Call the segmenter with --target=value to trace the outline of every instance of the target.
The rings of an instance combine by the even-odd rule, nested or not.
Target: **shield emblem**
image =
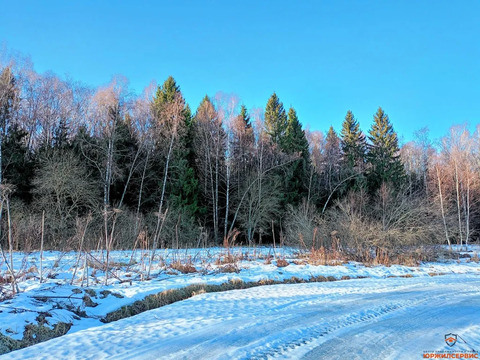
[[[448,346],[452,347],[457,341],[457,334],[454,334],[450,333],[445,335],[445,341]]]

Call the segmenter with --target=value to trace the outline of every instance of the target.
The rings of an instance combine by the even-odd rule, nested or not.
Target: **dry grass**
[[[226,264],[222,266],[217,267],[219,268],[216,270],[220,273],[239,273],[240,271],[239,267],[235,264]]]
[[[277,258],[276,265],[278,267],[285,267],[291,264],[289,262],[284,259],[286,258],[279,258],[278,260]]]
[[[308,261],[304,258],[302,259],[297,259],[293,260],[293,263],[296,265],[304,265],[308,264]]]
[[[270,265],[272,262],[273,257],[270,255],[266,256],[265,259],[264,264],[266,265]]]
[[[16,350],[20,349],[42,342],[64,335],[70,330],[72,324],[63,322],[56,323],[53,327],[48,327],[48,321],[43,317],[37,317],[38,324],[27,324],[23,333],[23,338],[20,340],[13,339],[0,333],[0,355]]]
[[[219,285],[201,284],[192,285],[179,289],[172,289],[148,296],[142,300],[139,300],[130,305],[124,306],[117,310],[107,314],[101,321],[107,323],[115,321],[132,316],[150,310],[174,303],[175,302],[187,299],[198,294],[229,291],[239,289],[244,289],[266,285],[287,284],[336,281],[339,280],[332,276],[325,277],[323,276],[313,276],[308,279],[304,279],[296,277],[292,277],[281,281],[277,280],[267,279],[254,282],[245,282],[241,280],[233,280]]]
[[[184,274],[194,273],[198,272],[197,270],[191,261],[192,260],[186,261],[188,262],[183,263],[179,260],[172,262],[169,267],[174,270],[176,270]]]
[[[216,259],[215,261],[215,265],[219,265],[232,264],[236,263],[239,261],[243,260],[244,257],[242,253],[237,254],[233,254],[229,250],[225,253],[220,253]]]
[[[381,247],[371,248],[347,249],[335,246],[328,248],[322,246],[317,249],[311,249],[311,251],[301,255],[292,262],[298,265],[302,265],[309,264],[317,266],[319,265],[336,266],[344,264],[350,261],[357,261],[363,263],[366,267],[381,265],[388,266],[395,265],[403,265],[413,267],[419,266],[421,262],[429,262],[438,260],[437,252],[435,247],[422,247],[418,248],[408,247],[390,249]]]
[[[346,256],[341,252],[335,249],[327,249],[323,246],[318,249],[313,249],[308,253],[303,256],[304,261],[309,264],[318,266],[319,265],[334,265],[332,266],[340,265],[346,262],[347,260]]]

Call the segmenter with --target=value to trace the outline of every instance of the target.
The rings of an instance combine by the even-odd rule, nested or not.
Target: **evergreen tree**
[[[186,104],[184,111],[184,115],[185,123],[188,129],[191,129],[193,125],[194,117],[190,108],[189,104]],[[190,138],[189,140],[191,140]]]
[[[171,192],[170,199],[171,204],[177,208],[182,209],[190,216],[196,215],[203,212],[200,206],[198,194],[198,181],[195,175],[193,168],[188,165],[188,161],[184,159],[177,160],[175,168],[173,170],[174,176],[178,176],[177,181],[172,182],[170,189]]]
[[[388,182],[397,187],[401,186],[405,176],[404,168],[399,155],[399,148],[397,135],[387,115],[380,106],[374,117],[374,122],[369,133],[370,146],[367,159],[370,166],[368,177],[368,181],[370,190],[374,191],[378,189],[382,183]]]
[[[306,192],[306,186],[308,179],[308,170],[310,165],[309,150],[309,145],[304,132],[298,119],[296,112],[293,108],[290,108],[288,114],[288,120],[285,135],[281,143],[282,150],[287,154],[291,155],[295,154],[299,154],[299,159],[295,160],[288,168],[287,173],[284,179],[285,189],[285,200],[286,204],[297,205]]]
[[[200,206],[199,191],[199,184],[198,177],[195,171],[195,155],[193,146],[194,128],[194,117],[188,104],[186,104],[183,114],[184,118],[185,130],[183,134],[179,139],[181,144],[176,151],[174,159],[174,167],[172,170],[173,176],[178,177],[178,181],[172,183],[171,199],[172,204],[180,206],[185,210],[188,215],[192,216],[196,216],[204,213],[205,209]]]
[[[252,129],[252,126],[250,121],[250,117],[247,110],[246,106],[242,104],[239,116],[244,126],[245,131],[247,131],[250,129]]]
[[[58,125],[54,130],[53,143],[54,148],[62,149],[68,146],[68,127],[65,118],[61,118]]]
[[[340,139],[335,131],[332,126],[330,126],[326,139],[323,157],[323,176],[322,176],[325,187],[327,190],[328,194],[330,194],[340,181],[341,174],[340,173],[341,169],[342,155],[340,145]]]
[[[255,141],[253,129],[250,121],[250,117],[244,104],[241,107],[240,114],[234,118],[232,126],[233,139],[232,140],[232,156],[235,170],[243,173],[243,175],[247,175],[246,173],[248,165],[251,161],[251,152]]]
[[[270,136],[272,142],[276,144],[280,144],[285,134],[287,126],[287,117],[284,109],[283,104],[279,99],[275,92],[274,92],[268,101],[266,106],[265,113],[265,126],[267,134]]]
[[[288,154],[299,153],[304,160],[306,165],[309,160],[309,145],[305,135],[305,133],[298,119],[296,112],[293,108],[289,108],[287,125],[284,138],[282,142],[282,150]]]
[[[366,140],[365,136],[361,131],[359,125],[352,112],[349,110],[346,115],[342,126],[341,135],[341,147],[342,149],[344,162],[348,169],[352,170],[356,167],[356,171],[363,171],[366,158]]]
[[[357,189],[365,185],[365,178],[364,174],[366,166],[366,161],[367,147],[365,135],[361,132],[359,124],[354,117],[352,112],[349,110],[342,125],[341,136],[341,146],[343,159],[341,173],[342,171],[342,179],[350,178],[345,184],[347,189],[353,188]]]
[[[180,94],[180,89],[173,77],[169,76],[165,81],[162,86],[157,87],[156,95],[153,101],[153,107],[157,109],[161,108],[165,104],[173,102],[178,94]]]
[[[78,158],[83,160],[91,181],[97,184],[99,195],[103,190],[102,186],[103,184],[102,174],[98,169],[97,164],[101,163],[101,157],[99,149],[101,149],[101,140],[90,133],[85,125],[81,125],[75,135],[71,140],[70,147],[74,155]],[[37,162],[41,163],[42,158],[37,155]]]
[[[116,164],[116,176],[113,180],[111,188],[111,202],[117,206],[123,204],[134,207],[137,198],[137,193],[131,190],[133,185],[131,181],[133,173],[138,166],[139,160],[137,159],[138,145],[130,125],[130,119],[127,113],[124,119],[120,117],[117,120],[115,135],[115,145],[114,162]]]
[[[173,205],[180,206],[191,216],[196,215],[200,209],[198,205],[198,183],[193,166],[193,149],[192,151],[193,137],[192,129],[193,123],[193,119],[190,108],[187,104],[182,111],[182,118],[178,120],[177,131],[177,140],[174,146],[169,179],[171,179],[168,185],[169,200]],[[160,119],[162,111],[169,105],[181,98],[181,101],[184,102],[179,86],[175,82],[174,78],[169,76],[163,85],[158,87],[152,106],[155,116]]]
[[[10,127],[4,140],[2,152],[3,152],[2,172],[5,174],[4,179],[5,183],[13,184],[16,187],[13,196],[25,202],[30,203],[32,196],[32,181],[35,169],[35,163],[26,145],[26,140],[28,133],[17,125],[14,125]]]

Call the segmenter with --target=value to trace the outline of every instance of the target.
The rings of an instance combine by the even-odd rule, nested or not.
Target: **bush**
[[[321,233],[326,234],[334,231],[342,246],[343,251],[356,260],[370,262],[374,257],[381,263],[388,263],[394,258],[401,259],[410,257],[405,255],[408,252],[415,251],[418,247],[439,241],[441,230],[430,206],[425,205],[425,200],[415,194],[407,194],[403,192],[394,191],[383,185],[377,195],[371,198],[369,207],[359,207],[359,194],[352,194],[337,202],[320,224]],[[422,257],[412,253],[415,259]]]
[[[317,242],[318,220],[315,207],[306,203],[304,200],[301,205],[295,208],[290,205],[288,207],[287,219],[285,227],[286,235],[285,244],[292,246],[299,246],[308,249],[314,248],[318,246]]]

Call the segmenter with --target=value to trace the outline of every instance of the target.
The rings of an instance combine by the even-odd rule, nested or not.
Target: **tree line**
[[[479,185],[479,132],[471,134],[465,126],[456,126],[435,146],[430,142],[427,130],[418,131],[415,140],[401,146],[387,113],[381,107],[375,112],[369,131],[365,134],[351,111],[346,112],[339,135],[331,126],[326,134],[304,130],[294,108],[285,109],[276,93],[272,94],[264,109],[248,109],[235,94],[216,93],[213,97],[206,96],[194,112],[187,104],[176,81],[170,76],[161,86],[150,86],[140,96],[130,93],[125,79],[116,76],[109,85],[94,89],[50,73],[38,74],[30,66],[3,66],[0,75],[0,169],[2,243],[16,249],[38,248],[40,239],[44,239],[46,247],[63,249],[83,247],[102,249],[142,247],[149,248],[268,243],[300,245],[309,248],[333,246],[351,249],[364,257],[372,247],[383,250],[428,243],[467,243],[475,239],[480,225],[476,209]]]

